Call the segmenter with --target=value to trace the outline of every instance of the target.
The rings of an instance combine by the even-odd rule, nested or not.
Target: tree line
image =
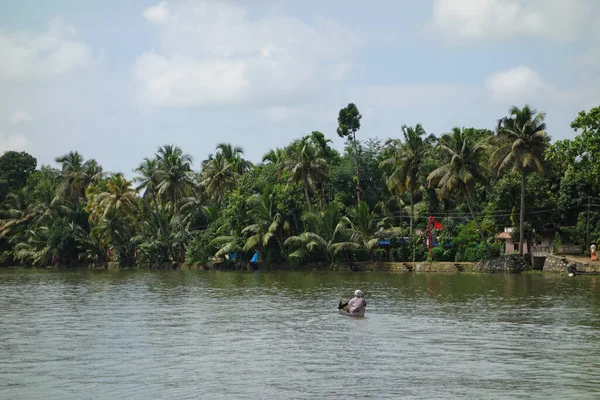
[[[142,160],[131,181],[121,173],[105,173],[97,162],[74,151],[56,158],[59,168],[43,165],[38,170],[36,158],[24,152],[7,151],[0,158],[0,265],[48,266],[114,261],[123,266],[197,264],[227,258],[246,263],[257,252],[261,262],[310,263],[380,260],[417,261],[430,257],[426,242],[429,217],[433,215],[442,227],[434,231],[433,261],[474,261],[498,256],[504,249],[494,235],[512,226],[515,242],[534,244],[544,235],[551,235],[554,244],[573,243],[587,246],[600,236],[600,222],[595,209],[600,203],[600,107],[580,112],[570,126],[575,130],[574,138],[551,142],[545,126],[545,114],[528,106],[512,108],[498,121],[495,130],[456,127],[441,135],[428,134],[422,125],[400,127],[399,138],[359,140],[361,114],[354,103],[339,111],[337,135],[346,139],[345,151],[339,152],[330,146],[331,140],[318,130],[292,141],[287,146],[268,150],[257,165],[244,158],[243,148],[223,142],[194,171],[191,156],[175,145],[162,145],[153,156]]]

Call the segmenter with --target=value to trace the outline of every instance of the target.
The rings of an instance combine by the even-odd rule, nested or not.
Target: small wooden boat
[[[360,313],[352,314],[347,311],[348,310],[342,309],[338,309],[339,313],[346,316],[351,317],[361,318],[364,317],[365,312],[364,308]]]

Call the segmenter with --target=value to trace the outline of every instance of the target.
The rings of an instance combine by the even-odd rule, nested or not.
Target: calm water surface
[[[0,399],[151,399],[351,399],[356,398],[449,399],[600,399],[600,279],[593,277],[354,273],[248,273],[180,271],[100,271],[0,270]],[[348,297],[358,286],[367,293],[368,307],[365,319],[353,319],[336,314],[338,297]]]

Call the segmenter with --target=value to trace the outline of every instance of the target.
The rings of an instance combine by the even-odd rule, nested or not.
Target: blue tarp
[[[389,245],[390,243],[390,241],[388,240],[382,240],[384,241],[379,241],[379,245]]]
[[[229,255],[229,260],[233,260],[232,261],[236,259],[237,258],[237,254],[234,252],[230,252]]]
[[[259,256],[257,252],[255,252],[255,253],[250,261],[252,263],[254,263],[258,261],[258,258]]]

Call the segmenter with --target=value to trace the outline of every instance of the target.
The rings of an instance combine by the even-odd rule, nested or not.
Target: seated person
[[[348,302],[347,303],[343,303],[341,298],[338,305],[338,309],[342,309],[346,311],[350,314],[359,314],[363,312],[367,305],[367,303],[364,297],[364,293],[360,290],[355,290],[355,297]]]

